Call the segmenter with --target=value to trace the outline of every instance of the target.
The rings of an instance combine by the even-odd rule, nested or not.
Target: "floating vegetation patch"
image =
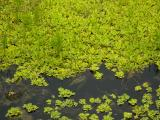
[[[93,71],[97,79],[101,79],[103,76],[98,70],[102,61],[106,63],[106,67],[115,72],[115,75],[120,78],[124,77],[125,73],[142,69],[150,63],[155,63],[160,67],[160,9],[160,0],[145,0],[147,1],[139,0],[118,1],[108,0],[66,0],[33,0],[1,0],[0,15],[1,13],[0,22],[0,69],[3,70],[14,64],[18,65],[18,67],[14,77],[8,80],[9,83],[17,82],[23,79],[30,79],[32,85],[47,86],[48,84],[43,78],[42,74],[44,74],[62,79],[72,76],[89,68]]]
[[[20,117],[20,116],[22,113],[20,108],[16,107],[11,107],[8,111],[6,115],[6,117],[11,118],[16,117]]]
[[[130,119],[141,120],[159,120],[160,118],[160,111],[159,113],[160,107],[160,84],[157,89],[153,91],[157,93],[156,96],[152,96],[152,93],[148,93],[147,90],[144,92],[142,98],[138,101],[139,98],[134,98],[126,93],[122,95],[112,95],[114,94],[108,95],[104,95],[101,97],[96,98],[92,97],[88,98],[84,98],[76,99],[76,95],[74,91],[60,87],[57,89],[58,94],[51,98],[47,99],[46,100],[44,107],[40,106],[33,105],[32,103],[28,103],[23,105],[21,109],[20,107],[11,107],[6,114],[6,117],[12,118],[17,117],[23,114],[22,109],[23,108],[27,110],[29,113],[38,111],[38,107],[39,108],[43,109],[43,113],[48,115],[51,119],[58,120],[71,120],[75,119],[80,120],[101,120],[99,119],[106,120],[113,120],[115,119],[113,115],[114,109],[118,109],[117,107],[115,108],[115,105],[119,107],[120,110],[122,106],[129,107],[128,111],[124,111],[121,113],[123,118],[121,119],[126,120]],[[79,112],[73,118],[64,114],[64,110],[70,110],[76,110],[76,108]],[[149,82],[144,82],[141,86],[143,91],[144,90],[148,87],[152,87],[147,83]],[[138,94],[139,91],[134,91]],[[155,97],[154,99],[152,98]]]
[[[39,107],[35,105],[31,104],[33,103],[27,103],[29,104],[25,104],[24,103],[23,108],[27,110],[27,112],[32,112],[36,111]]]

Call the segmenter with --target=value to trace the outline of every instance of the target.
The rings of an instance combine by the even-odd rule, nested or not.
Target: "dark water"
[[[22,119],[23,120],[49,120],[49,117],[45,114],[43,114],[43,107],[46,99],[50,99],[52,95],[57,95],[57,91],[58,87],[62,86],[66,88],[70,89],[76,92],[76,96],[73,98],[76,100],[80,99],[80,98],[99,97],[103,96],[104,94],[108,95],[112,93],[119,95],[123,94],[124,92],[129,94],[131,97],[139,99],[142,98],[143,92],[143,91],[138,94],[134,91],[134,86],[141,84],[147,81],[152,85],[150,86],[154,89],[158,88],[158,85],[160,85],[160,70],[159,72],[156,65],[151,65],[147,68],[146,68],[142,71],[133,75],[128,74],[125,78],[120,80],[115,77],[113,72],[110,71],[105,69],[104,65],[101,65],[100,70],[104,75],[103,79],[101,80],[96,80],[93,76],[92,72],[88,70],[80,75],[74,78],[70,78],[62,81],[55,78],[45,77],[49,84],[49,86],[47,87],[38,87],[30,86],[30,84],[27,80],[17,84],[18,85],[9,85],[4,82],[6,78],[11,77],[13,76],[15,71],[16,71],[16,66],[11,66],[10,70],[2,71],[0,73],[0,120],[8,120],[5,116],[6,112],[7,114],[7,109],[12,106],[23,106],[24,103],[32,102],[34,104],[41,107],[36,112],[32,113],[25,113]],[[130,109],[129,105],[123,105],[122,107],[118,106],[115,104],[113,104],[113,115],[115,119],[116,120],[120,120],[122,117],[122,113],[125,111],[129,111]],[[63,110],[63,114],[75,120],[78,120],[77,116],[77,112],[78,113],[82,111],[78,108],[74,108],[76,109],[69,109]],[[17,94],[18,95],[11,99],[6,96],[7,92],[11,90],[14,90]],[[155,93],[152,93],[153,97],[155,96]]]

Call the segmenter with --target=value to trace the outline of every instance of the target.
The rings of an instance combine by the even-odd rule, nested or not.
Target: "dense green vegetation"
[[[5,69],[14,64],[18,65],[17,71],[13,78],[8,80],[8,82],[15,82],[22,79],[30,79],[32,85],[44,86],[48,85],[41,75],[44,74],[62,79],[76,74],[83,71],[88,68],[91,68],[94,72],[96,77],[99,79],[104,76],[98,72],[99,67],[103,60],[106,64],[106,67],[115,72],[118,77],[124,77],[124,74],[131,71],[136,71],[142,69],[147,65],[151,63],[155,63],[160,67],[160,0],[82,0],[16,0],[1,0],[0,5],[0,69]]]

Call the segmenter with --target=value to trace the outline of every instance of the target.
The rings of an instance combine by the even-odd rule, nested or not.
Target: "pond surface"
[[[1,70],[0,75],[0,120],[6,120],[8,119],[4,116],[7,112],[8,108],[12,107],[12,106],[16,107],[19,106],[19,107],[23,106],[23,104],[30,102],[40,107],[36,112],[32,113],[28,113],[24,111],[23,114],[22,120],[50,120],[49,116],[43,113],[43,108],[45,104],[46,99],[50,99],[52,95],[57,95],[57,89],[61,86],[76,92],[76,94],[73,98],[77,100],[81,98],[100,97],[104,95],[104,94],[109,95],[113,93],[117,95],[121,95],[124,93],[130,94],[129,95],[134,98],[141,99],[143,94],[144,94],[144,91],[140,92],[137,94],[134,89],[134,86],[142,84],[144,82],[148,81],[153,89],[157,89],[159,84],[160,86],[160,70],[159,72],[156,65],[151,65],[147,68],[146,68],[142,71],[133,75],[129,74],[123,79],[119,79],[115,77],[113,72],[106,70],[104,65],[102,64],[100,68],[100,70],[104,75],[104,77],[100,80],[96,80],[90,70],[85,70],[87,71],[83,73],[74,78],[69,78],[65,80],[62,81],[55,78],[47,77],[44,78],[48,81],[49,85],[48,87],[39,87],[31,86],[29,82],[30,81],[24,80],[16,85],[10,85],[4,82],[6,78],[11,77],[13,76],[15,71],[16,71],[16,66],[12,66],[7,70],[2,72]],[[128,111],[131,109],[129,105],[127,104],[126,104],[122,106],[118,106],[115,104],[112,105],[113,116],[115,120],[119,120],[123,118],[122,114],[124,111]],[[65,115],[75,120],[78,120],[77,115],[78,113],[82,112],[82,110],[78,108],[73,108],[69,109],[65,109],[61,112]],[[8,92],[12,90],[16,92],[16,95],[9,97],[7,95]],[[155,91],[152,94],[153,98],[153,100],[156,95]],[[100,114],[100,120],[102,116]]]

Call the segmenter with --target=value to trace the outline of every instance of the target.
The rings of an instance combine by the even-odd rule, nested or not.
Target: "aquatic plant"
[[[109,114],[103,116],[103,120],[114,120],[114,118],[112,116],[112,112],[107,113]]]
[[[65,107],[75,107],[79,104],[76,102],[72,99],[65,99],[67,100],[63,101],[63,103]]]
[[[89,120],[99,120],[99,119],[98,115],[94,114],[92,114],[89,116]]]
[[[52,112],[51,110],[50,117],[53,119],[57,119],[61,117],[61,113],[59,111],[55,110],[53,110]]]
[[[147,82],[145,82],[141,85],[145,88],[148,88],[149,87],[149,83]]]
[[[136,105],[137,103],[137,99],[133,99],[133,98],[129,100],[128,103],[132,105]]]
[[[20,108],[18,107],[10,107],[12,108],[8,109],[6,116],[7,117],[9,118],[18,117],[23,114],[22,113],[22,112]]]
[[[160,99],[160,84],[159,86],[156,90],[156,94]]]
[[[116,95],[112,93],[110,96],[114,99],[118,98],[117,97]]]
[[[80,99],[79,100],[79,104],[84,105],[86,104],[86,99],[82,98]]]
[[[124,112],[123,115],[124,120],[131,119],[132,117],[132,113],[128,112]]]
[[[46,102],[48,105],[51,105],[52,101],[51,99],[47,99]]]
[[[95,103],[97,103],[98,104],[102,102],[103,101],[99,98],[95,98],[94,104]]]
[[[149,110],[149,106],[147,104],[146,106],[140,105],[141,106],[137,105],[133,107],[132,112],[135,114],[134,119],[136,119],[140,117],[142,115]]]
[[[50,114],[50,118],[55,119],[59,119],[61,116],[61,112],[59,112],[59,109],[61,108],[54,106],[56,107],[53,107],[45,106],[43,112],[48,114],[49,116]]]
[[[146,90],[149,94],[150,93],[152,92],[152,87],[147,87]]]
[[[119,78],[123,78],[124,76],[124,72],[123,71],[119,71],[115,73],[115,77],[116,76]]]
[[[89,111],[92,110],[92,106],[88,104],[84,104],[83,107],[84,112],[85,111]]]
[[[40,86],[40,87],[43,86],[48,86],[48,83],[42,78],[39,78],[31,80],[31,85]]]
[[[102,104],[98,105],[96,111],[97,113],[110,112],[112,109],[108,103],[100,103]]]
[[[143,104],[149,104],[149,105],[153,104],[152,97],[153,96],[149,93],[145,93],[142,98],[142,100],[141,100]]]
[[[101,103],[101,99],[99,98],[95,98],[91,97],[93,98],[89,98],[89,102],[92,103],[96,103],[97,104]]]
[[[128,94],[124,93],[123,95],[119,96],[118,97],[117,101],[117,105],[121,105],[125,103],[125,102],[129,100],[130,96]]]
[[[94,73],[94,77],[99,80],[102,79],[103,75],[103,74],[97,71]]]
[[[151,88],[148,82],[144,82],[142,85],[146,90],[148,93],[152,92],[152,86]]]
[[[91,103],[95,103],[95,98],[91,97],[90,99],[89,97],[89,102]]]
[[[148,112],[148,117],[153,120],[154,120],[156,115],[159,114],[159,111],[155,110],[148,110],[147,114]]]
[[[51,111],[55,110],[51,107],[44,107],[44,111],[42,112],[49,114],[51,113]]]
[[[55,105],[61,107],[61,108],[68,107],[75,107],[79,104],[76,102],[72,99],[66,99],[63,101],[57,99],[55,102]]]
[[[26,104],[25,105],[24,103],[23,108],[27,110],[27,112],[32,112],[36,111],[39,107],[36,105],[31,104],[33,103],[28,103]]]
[[[151,118],[147,117],[144,117],[140,118],[140,120],[149,120]]]
[[[66,116],[63,116],[59,119],[62,120],[72,120]]]
[[[160,100],[157,100],[155,101],[157,109],[160,109]]]
[[[78,115],[80,119],[81,120],[88,120],[88,118],[90,114],[88,113],[79,113],[79,115]]]
[[[142,89],[143,88],[139,85],[138,85],[136,86],[135,87],[135,91],[141,91]]]
[[[56,107],[57,106],[61,106],[59,107],[64,108],[65,107],[63,103],[63,101],[57,99],[55,102]]]
[[[96,64],[92,64],[90,68],[90,70],[95,71],[99,70],[99,66]]]
[[[58,93],[59,93],[58,97],[67,98],[71,97],[71,96],[75,95],[75,92],[71,91],[72,90],[65,89],[61,87],[58,88]]]
[[[111,104],[112,100],[108,97],[107,98],[106,96],[104,100],[104,96],[103,97],[104,101],[105,100],[104,102],[108,104]]]

